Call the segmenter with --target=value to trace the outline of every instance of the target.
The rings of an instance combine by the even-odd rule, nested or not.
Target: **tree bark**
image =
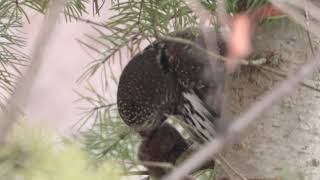
[[[301,175],[305,179],[316,180],[320,179],[320,168],[319,164],[320,156],[320,93],[302,86],[281,99],[278,103],[274,105],[260,116],[251,127],[246,130],[238,144],[227,147],[222,154],[229,161],[231,165],[245,176],[251,178],[274,178],[280,176],[286,176],[290,179],[298,179]],[[288,76],[303,65],[312,55],[309,41],[306,33],[302,28],[288,20],[276,20],[278,21],[266,23],[258,28],[253,41],[254,45],[254,54],[267,58],[268,64],[264,65]],[[230,122],[234,119],[242,112],[248,109],[263,94],[272,89],[274,85],[282,79],[273,73],[253,67],[241,67],[241,69],[230,77],[226,83],[225,101],[224,108],[224,121]],[[315,72],[306,82],[308,84],[320,89],[319,72]],[[226,176],[226,172],[217,167],[217,176],[222,177]],[[311,37],[315,52],[319,48],[315,45],[320,42],[316,38]],[[234,175],[231,179],[238,179]]]

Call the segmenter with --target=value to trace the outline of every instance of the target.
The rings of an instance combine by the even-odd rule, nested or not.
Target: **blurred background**
[[[31,121],[39,121],[44,122],[63,133],[70,133],[72,126],[79,120],[81,111],[78,109],[85,103],[74,103],[79,97],[75,91],[84,92],[85,88],[86,82],[76,82],[83,73],[87,65],[97,57],[97,53],[93,52],[78,41],[86,38],[85,33],[94,36],[98,36],[97,32],[93,30],[91,24],[79,21],[66,22],[63,18],[60,18],[57,27],[54,31],[51,39],[44,56],[45,57],[43,65],[33,87],[25,112]],[[30,19],[30,23],[25,23],[22,30],[25,35],[27,45],[24,51],[28,54],[31,53],[33,46],[44,20],[44,15],[33,11],[29,10],[28,15]],[[83,18],[93,20],[99,23],[111,16],[110,8],[110,4],[106,3],[102,8],[100,16],[85,15]],[[98,77],[96,76],[88,80],[97,89],[102,88]],[[114,96],[116,92],[115,88],[111,86],[114,89],[109,89]],[[86,9],[91,9],[90,4],[86,4]],[[94,47],[97,43],[91,42]],[[120,70],[113,69],[115,72]],[[117,66],[112,67],[117,69]]]

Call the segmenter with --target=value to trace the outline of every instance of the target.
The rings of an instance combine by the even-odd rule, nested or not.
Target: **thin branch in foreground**
[[[228,160],[224,158],[220,153],[219,155],[218,153],[217,158],[220,159],[221,163],[225,164],[228,168],[229,169],[236,175],[241,179],[244,180],[248,180],[245,176],[241,174],[238,170],[231,165],[229,161],[228,163]],[[227,171],[226,169],[225,171]]]
[[[309,0],[305,0],[304,3],[305,4],[304,9],[304,13],[306,20],[306,25],[308,28],[310,23],[309,12],[309,7],[308,9]],[[311,37],[310,33],[308,29],[306,29],[306,31],[307,35],[310,48],[310,49],[312,53],[312,55],[315,55],[315,51],[313,46]]]
[[[223,26],[228,27],[229,25],[228,15],[226,11],[227,7],[226,1],[222,0],[218,0],[216,1],[217,3],[217,11],[216,9],[219,24],[221,24]]]
[[[172,180],[183,179],[184,175],[189,173],[193,170],[198,167],[209,159],[214,155],[220,152],[225,145],[234,142],[238,135],[250,125],[265,109],[269,107],[273,104],[278,101],[285,95],[293,91],[296,86],[307,77],[307,76],[318,68],[320,64],[319,57],[320,59],[320,53],[314,59],[310,61],[305,65],[298,71],[280,84],[274,88],[274,90],[270,92],[266,95],[259,101],[253,104],[250,109],[238,118],[232,122],[235,122],[229,126],[225,134],[219,136],[215,139],[205,145],[197,152],[165,177],[164,176],[163,180]]]
[[[287,75],[283,73],[273,69],[265,66],[260,66],[262,67],[258,67],[263,71],[270,72],[277,76],[278,77],[280,77],[282,79],[287,78]],[[317,88],[311,85],[307,84],[303,82],[300,82],[300,85],[304,87],[317,92],[320,93],[320,89]]]
[[[203,48],[197,44],[189,40],[183,38],[168,36],[162,36],[158,38],[162,39],[160,40],[166,41],[178,43],[189,45],[195,48],[201,52],[211,57],[221,61],[228,61],[229,58],[222,56],[214,52]],[[240,64],[244,66],[260,66],[264,64],[266,64],[267,60],[266,58],[260,58],[256,59],[253,59],[249,61],[244,59],[240,59]]]
[[[59,11],[65,4],[68,0],[56,0],[52,1],[52,5],[50,10],[48,12],[47,19],[46,19],[38,36],[30,59],[32,60],[30,65],[25,74],[25,75],[21,76],[17,82],[17,86],[15,91],[12,95],[8,101],[7,109],[3,113],[0,118],[0,144],[3,144],[5,142],[6,136],[9,131],[13,125],[17,121],[19,110],[25,106],[27,100],[30,94],[30,92],[42,63],[45,50],[54,29],[59,16]]]
[[[201,52],[213,58],[217,58],[215,59],[223,61],[228,61],[228,58],[222,56],[211,51],[207,50],[203,48],[197,44],[189,40],[177,37],[166,36],[162,36],[158,38],[165,41],[168,41],[178,43],[189,45],[195,48]],[[241,64],[242,65],[254,65],[249,62],[243,59],[240,60]]]
[[[149,172],[147,171],[128,171],[130,172],[126,172],[121,175],[125,176],[136,176],[149,175]]]

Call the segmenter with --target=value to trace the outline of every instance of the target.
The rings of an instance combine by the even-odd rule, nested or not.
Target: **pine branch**
[[[26,72],[25,76],[21,76],[18,80],[17,88],[13,94],[10,98],[8,102],[7,111],[4,112],[1,117],[0,132],[0,143],[4,143],[7,133],[11,128],[16,121],[18,117],[19,110],[25,105],[31,89],[42,62],[44,49],[48,43],[49,38],[53,29],[54,29],[58,16],[58,11],[61,6],[65,3],[61,0],[53,3],[52,8],[52,12],[49,12],[48,19],[44,25],[45,25],[41,30],[37,39],[34,50],[32,54],[32,58],[33,60],[29,68]]]
[[[129,159],[133,160],[137,158],[135,156],[136,152],[137,140],[137,136],[123,123],[118,114],[117,110],[116,105],[108,100],[107,95],[103,94],[104,91],[101,93],[91,85],[89,84],[87,88],[89,95],[84,95],[78,92],[76,92],[80,98],[75,102],[85,102],[87,106],[81,109],[83,116],[76,125],[78,130],[81,134],[81,141],[84,145],[84,149],[90,153],[95,159],[102,159],[106,158],[121,159]],[[90,129],[82,131],[81,127],[88,122],[92,124]]]
[[[134,47],[139,47],[141,43],[147,40],[152,41],[156,33],[152,27],[156,26],[160,35],[167,35],[171,30],[176,31],[182,30],[184,28],[192,26],[196,26],[196,18],[182,0],[166,1],[161,2],[154,0],[142,0],[138,1],[125,1],[113,4],[111,11],[116,12],[114,16],[110,17],[108,21],[105,23],[104,28],[93,28],[99,33],[99,44],[104,41],[104,46],[109,47],[99,53],[105,54],[104,57],[99,58],[88,65],[88,67],[81,77],[80,80],[86,79],[92,76],[107,62],[115,56],[120,54],[122,48],[135,49]]]
[[[0,92],[0,107],[3,108],[6,103],[8,97],[12,92],[15,86],[15,82],[18,76],[21,75],[20,69],[24,66],[28,65],[28,56],[22,53],[25,43],[22,37],[21,28],[23,24],[26,21],[30,23],[30,20],[28,16],[28,9],[31,9],[37,12],[41,13],[45,13],[48,8],[49,0],[21,0],[17,1],[11,0],[0,0],[0,72],[1,70],[0,87],[1,91]],[[79,18],[83,15],[87,13],[85,3],[89,2],[86,0],[72,0],[65,4],[67,5],[64,8],[64,14],[67,21],[70,21],[75,18]]]

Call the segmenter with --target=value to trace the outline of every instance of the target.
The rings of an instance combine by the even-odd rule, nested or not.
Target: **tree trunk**
[[[285,176],[289,179],[298,179],[301,175],[305,179],[320,180],[320,168],[319,164],[320,156],[320,93],[301,86],[290,94],[285,96],[281,100],[266,111],[246,130],[238,144],[227,147],[222,154],[232,166],[245,176],[251,178],[274,178],[280,176]],[[257,30],[254,41],[255,54],[262,56],[267,58],[268,64],[263,66],[270,67],[276,71],[284,74],[291,73],[298,69],[312,56],[310,44],[308,40],[307,34],[302,28],[288,20],[278,20],[275,22],[266,23]],[[273,73],[260,70],[256,68],[241,67],[241,70],[230,77],[227,82],[225,96],[225,121],[236,119],[240,113],[248,109],[256,101],[258,101],[260,96],[274,87],[281,78]],[[316,72],[305,82],[320,89],[319,72]],[[221,168],[217,168],[217,177],[226,176],[225,172]],[[311,37],[314,46],[320,42],[313,37]],[[316,52],[318,47],[314,47]],[[238,179],[234,177],[230,179]]]

